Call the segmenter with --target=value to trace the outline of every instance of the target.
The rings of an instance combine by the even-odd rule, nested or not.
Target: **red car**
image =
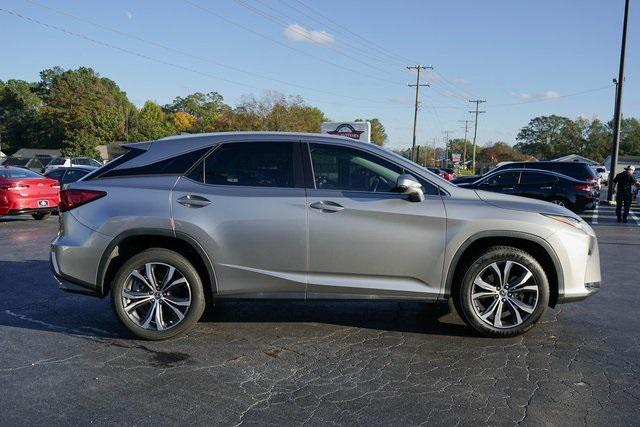
[[[0,166],[0,215],[8,215],[31,214],[34,219],[39,220],[45,219],[54,211],[56,211],[59,203],[59,196],[60,186],[57,180],[50,179],[27,169],[8,166]]]

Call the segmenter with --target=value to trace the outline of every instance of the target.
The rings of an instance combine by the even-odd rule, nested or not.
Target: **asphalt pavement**
[[[119,325],[109,301],[59,292],[47,264],[48,244],[56,232],[56,217],[40,223],[29,218],[0,219],[0,412],[2,425],[121,424],[195,424],[234,425],[241,424],[318,425],[322,424],[401,425],[637,425],[640,418],[640,275],[640,213],[628,224],[616,224],[609,207],[599,207],[594,225],[599,237],[604,286],[599,294],[585,301],[549,309],[538,325],[524,336],[500,340],[477,337],[453,314],[448,314],[441,306],[415,303],[346,302],[286,303],[225,303],[186,336],[160,343],[137,341]],[[593,223],[594,211],[582,215]]]

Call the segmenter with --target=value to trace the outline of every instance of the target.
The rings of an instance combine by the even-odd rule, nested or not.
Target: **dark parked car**
[[[17,167],[30,170],[34,172],[41,173],[44,167],[44,166],[40,160],[36,158],[25,158],[9,157],[3,162],[3,166],[10,166]]]
[[[45,174],[47,178],[55,179],[62,185],[64,184],[78,181],[78,180],[98,168],[86,167],[73,167],[69,168],[58,168],[50,171]]]
[[[595,207],[599,197],[599,193],[594,182],[578,180],[571,177],[550,171],[530,169],[508,169],[492,172],[474,183],[457,184],[461,187],[526,197],[547,201],[565,207],[574,211],[579,211]]]
[[[443,178],[444,178],[444,171],[438,168],[432,167],[427,167],[428,170],[433,173]]]
[[[470,183],[478,180],[495,172],[508,169],[517,169],[521,168],[543,170],[555,172],[568,176],[581,181],[586,181],[592,183],[595,187],[598,182],[598,177],[592,167],[585,163],[576,162],[537,161],[539,162],[515,162],[506,164],[494,169],[486,174],[481,176],[470,176],[460,177],[452,181],[454,184]]]

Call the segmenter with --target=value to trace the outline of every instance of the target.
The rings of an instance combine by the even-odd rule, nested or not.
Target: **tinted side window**
[[[205,184],[220,185],[266,187],[294,187],[294,176],[293,143],[287,142],[243,142],[223,144],[204,160],[204,180]]]
[[[185,173],[204,156],[205,153],[209,151],[210,147],[205,148],[180,155],[143,166],[121,169],[114,169],[98,175],[104,177],[128,176],[143,175],[180,175]],[[108,164],[105,168],[109,166]]]
[[[512,186],[516,184],[519,173],[517,172],[507,172],[505,173],[501,173],[493,176],[487,179],[483,184],[491,186],[496,186],[505,187]]]
[[[520,184],[528,184],[535,185],[544,184],[551,184],[557,182],[558,180],[556,176],[547,174],[532,172],[523,172],[520,179]]]
[[[65,171],[64,169],[55,169],[55,170],[51,172],[46,174],[45,176],[52,179],[60,180]]]
[[[68,170],[63,179],[63,183],[73,182],[77,181],[88,173],[88,172],[80,170]]]
[[[105,175],[116,167],[121,165],[144,153],[144,150],[136,149],[129,149],[126,153],[118,157],[96,171],[92,173],[92,175],[87,179],[95,179]]]

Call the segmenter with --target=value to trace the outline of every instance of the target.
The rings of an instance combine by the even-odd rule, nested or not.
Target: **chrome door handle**
[[[513,190],[514,188],[515,187],[510,187],[506,188],[507,187],[501,189],[504,190]]]
[[[336,212],[340,211],[344,209],[345,208],[337,203],[330,201],[319,201],[317,202],[311,203],[309,206],[314,209],[317,209],[326,212]]]
[[[552,189],[552,187],[550,186],[546,186],[548,187],[541,187],[539,188],[545,190],[549,189]]]
[[[177,202],[182,205],[187,207],[194,208],[204,207],[210,204],[211,201],[203,197],[195,195],[190,194],[177,199]]]

